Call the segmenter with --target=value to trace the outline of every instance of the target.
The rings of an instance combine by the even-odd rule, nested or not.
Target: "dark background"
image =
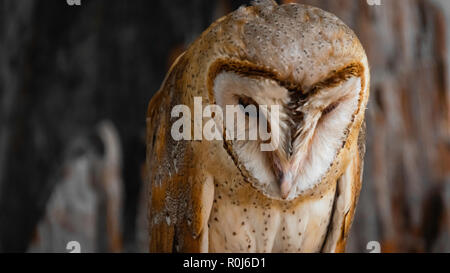
[[[145,201],[142,197],[143,179],[142,165],[145,160],[145,115],[149,100],[158,89],[171,63],[203,31],[215,20],[249,1],[217,0],[131,0],[81,0],[81,6],[69,6],[65,0],[0,0],[0,252],[48,251],[64,253],[67,241],[78,240],[86,251],[145,251]],[[363,189],[348,249],[355,252],[367,252],[366,246],[369,241],[379,241],[383,251],[404,252],[450,251],[450,130],[447,26],[450,10],[446,1],[412,0],[381,0],[382,6],[369,6],[365,0],[299,0],[295,2],[312,4],[334,13],[355,30],[367,51],[372,71],[371,100],[367,111],[368,137]],[[106,142],[99,131],[105,123],[118,142]],[[119,190],[113,193],[108,190],[107,183],[113,183]],[[118,157],[110,156],[109,150],[117,150]]]

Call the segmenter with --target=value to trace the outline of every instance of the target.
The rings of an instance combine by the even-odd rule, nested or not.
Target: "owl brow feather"
[[[207,86],[210,99],[214,99],[213,92],[213,82],[217,75],[222,72],[233,72],[239,75],[251,78],[269,78],[277,82],[281,86],[287,89],[291,95],[291,102],[304,102],[308,97],[313,96],[323,89],[335,87],[352,77],[361,77],[364,72],[364,67],[360,62],[351,63],[340,69],[331,71],[325,79],[320,81],[309,88],[305,89],[302,84],[292,79],[286,79],[280,76],[278,72],[267,67],[258,65],[246,60],[218,59],[210,66]]]
[[[342,83],[348,80],[352,77],[362,77],[364,69],[361,63],[353,63],[339,70],[335,70],[331,71],[330,75],[323,80],[313,85],[308,92],[309,93],[315,94],[319,91],[326,88],[331,88],[336,87]]]

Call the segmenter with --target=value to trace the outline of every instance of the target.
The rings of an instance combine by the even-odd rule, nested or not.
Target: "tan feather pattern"
[[[147,158],[146,165],[149,182],[149,248],[151,252],[315,252],[319,251],[334,252],[342,251],[352,221],[361,184],[362,159],[360,131],[368,98],[369,69],[363,48],[352,31],[333,15],[312,7],[294,4],[278,6],[271,1],[261,1],[250,7],[243,7],[213,23],[172,66],[158,92],[150,102],[147,114]],[[193,103],[194,97],[202,97],[204,104],[215,104],[214,83],[217,76],[225,70],[250,78],[264,78],[273,80],[283,87],[303,95],[319,92],[326,87],[337,86],[350,75],[361,78],[361,90],[358,96],[357,107],[348,125],[342,145],[320,180],[291,200],[276,198],[263,190],[241,160],[232,141],[175,141],[171,136],[171,126],[176,119],[171,117],[171,109],[178,104],[187,105],[194,114]]]

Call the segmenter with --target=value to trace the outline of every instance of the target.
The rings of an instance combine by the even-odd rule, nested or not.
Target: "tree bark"
[[[137,203],[141,183],[140,168],[145,159],[145,118],[147,105],[152,95],[158,90],[170,62],[168,56],[175,55],[208,26],[212,19],[215,4],[207,0],[180,1],[113,0],[81,1],[81,6],[68,6],[66,1],[31,0],[1,0],[0,5],[0,209],[0,252],[21,252],[26,250],[35,232],[38,220],[44,217],[46,204],[57,183],[65,180],[61,175],[67,152],[76,140],[94,135],[96,126],[101,120],[111,120],[118,129],[123,153],[124,204],[123,227],[125,250],[133,249]]]

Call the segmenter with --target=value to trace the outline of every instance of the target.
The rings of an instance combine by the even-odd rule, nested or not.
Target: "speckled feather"
[[[151,252],[315,252],[319,251],[334,252],[343,251],[361,186],[363,156],[360,131],[368,98],[369,69],[363,48],[354,33],[333,15],[313,7],[295,4],[277,5],[270,1],[257,1],[252,7],[243,7],[213,23],[172,66],[158,93],[153,97],[148,107],[147,122],[147,167],[149,182],[149,246]],[[170,116],[170,109],[177,104],[187,104],[193,112],[193,96],[202,96],[204,104],[216,102],[213,89],[215,77],[222,71],[231,71],[250,76],[255,75],[276,80],[280,85],[305,95],[321,86],[340,71],[356,64],[359,68],[358,73],[362,86],[358,101],[358,106],[346,131],[346,138],[332,163],[320,180],[310,189],[306,190],[291,200],[281,200],[273,198],[255,186],[255,182],[236,157],[231,145],[221,141],[174,141],[169,134],[173,120]]]

